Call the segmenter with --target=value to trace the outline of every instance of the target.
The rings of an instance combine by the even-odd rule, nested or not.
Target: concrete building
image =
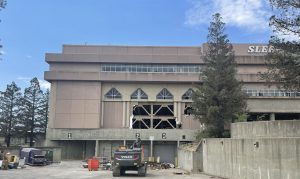
[[[208,46],[190,47],[149,46],[120,46],[64,45],[61,53],[46,53],[46,61],[50,67],[45,73],[45,79],[51,83],[50,109],[47,139],[62,147],[62,157],[66,159],[77,159],[86,158],[94,155],[110,157],[115,148],[121,145],[129,145],[137,136],[141,136],[146,157],[160,157],[161,161],[175,162],[179,143],[193,141],[195,137],[195,132],[201,129],[201,124],[190,116],[189,111],[191,102],[191,95],[196,84],[201,84],[200,71],[203,66],[203,53]],[[275,120],[280,119],[298,119],[300,108],[300,93],[282,92],[274,86],[268,87],[259,78],[257,73],[265,70],[264,59],[265,54],[270,50],[267,46],[260,44],[234,44],[234,49],[236,56],[238,79],[244,81],[244,89],[249,96],[248,105],[250,113],[249,120],[260,118]]]

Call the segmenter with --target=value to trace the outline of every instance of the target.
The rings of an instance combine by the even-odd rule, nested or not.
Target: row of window
[[[108,99],[121,99],[122,97],[121,93],[115,88],[111,88],[105,95],[105,98]],[[131,94],[131,99],[148,99],[148,95],[140,88],[139,88]],[[164,88],[157,94],[156,99],[173,99],[173,96],[170,92],[170,91],[165,88]],[[182,96],[182,100],[190,100],[192,99],[192,95],[193,91],[190,87]]]
[[[300,96],[300,92],[289,92],[278,90],[264,89],[266,90],[259,90],[245,89],[244,91],[247,95],[251,97],[252,96],[264,96],[273,97],[277,96],[282,97],[286,96],[287,97],[298,97]]]
[[[104,72],[125,72],[144,73],[191,73],[200,73],[200,65],[175,65],[155,64],[101,64],[101,71]]]
[[[247,89],[243,90],[247,95],[251,97],[260,96],[273,97],[277,96],[282,97],[300,97],[300,92],[288,92],[277,90],[269,90],[271,89],[263,90],[256,90]],[[121,99],[122,97],[121,93],[115,88],[111,88],[105,95],[105,98],[110,99]],[[148,99],[148,95],[140,88],[139,88],[131,94],[131,99]],[[156,95],[156,99],[173,99],[173,96],[168,89],[164,88]],[[190,100],[192,99],[192,95],[194,91],[190,88],[182,95],[182,100]]]

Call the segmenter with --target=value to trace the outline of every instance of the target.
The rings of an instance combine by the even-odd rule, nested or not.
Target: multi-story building
[[[45,79],[51,83],[50,109],[47,139],[54,143],[50,145],[58,145],[63,147],[63,158],[81,159],[95,155],[110,157],[113,151],[120,145],[129,145],[139,135],[143,141],[143,146],[146,157],[160,157],[161,161],[175,162],[177,147],[180,143],[194,141],[196,132],[202,127],[198,120],[194,120],[190,113],[191,95],[196,85],[201,84],[200,72],[204,65],[203,54],[207,46],[197,47],[140,46],[73,45],[64,45],[62,53],[46,53],[46,60],[50,67],[45,73]],[[280,91],[274,86],[268,87],[259,77],[256,73],[265,71],[264,55],[270,50],[267,46],[260,44],[233,44],[237,65],[237,79],[244,82],[244,89],[249,96],[248,102],[249,120],[267,118],[271,120],[282,119],[299,119],[300,103],[300,93],[295,93]]]

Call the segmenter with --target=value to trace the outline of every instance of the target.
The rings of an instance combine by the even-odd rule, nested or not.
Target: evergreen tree
[[[41,114],[43,109],[43,93],[41,89],[40,88],[39,82],[37,78],[33,78],[30,82],[30,87],[26,88],[24,94],[24,104],[26,119],[25,124],[26,130],[29,134],[30,142],[30,146],[33,146],[34,142],[35,134],[40,132],[41,131],[41,127],[44,122],[44,118]]]
[[[22,95],[20,91],[20,89],[13,81],[12,84],[8,85],[7,86],[6,90],[4,92],[0,92],[0,134],[5,137],[5,141],[8,148],[10,145],[11,137],[13,137],[17,135],[19,131],[20,125],[20,121],[19,121],[21,114],[21,108],[22,102],[21,104]]]
[[[198,87],[193,96],[193,101],[192,107],[194,116],[201,121],[200,122],[205,124],[206,129],[205,130],[210,137],[223,137],[227,136],[225,133],[225,126],[237,119],[239,115],[244,114],[246,107],[246,96],[242,91],[242,86],[240,82],[236,80],[235,76],[236,74],[236,66],[234,52],[226,34],[224,33],[226,24],[221,21],[221,17],[218,13],[213,16],[213,20],[210,24],[207,44],[208,48],[205,54],[204,61],[206,66],[202,72],[202,76],[203,84]]]
[[[48,121],[48,116],[49,102],[49,98],[50,92],[48,88],[44,94],[43,94],[41,110],[40,111],[41,118],[39,126],[40,130],[39,132],[45,134],[46,134],[46,132]]]
[[[281,0],[270,0],[270,2],[276,15],[273,15],[270,19],[270,26],[274,28],[275,35],[271,37],[269,45],[274,47],[275,50],[267,55],[266,62],[268,69],[265,73],[261,73],[261,78],[265,80],[271,84],[276,83],[279,88],[284,89],[288,91],[300,91],[300,1],[292,0],[293,1]],[[290,41],[278,36],[278,34],[288,34],[293,36],[294,38]]]

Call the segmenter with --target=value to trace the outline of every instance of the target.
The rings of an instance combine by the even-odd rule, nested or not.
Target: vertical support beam
[[[122,127],[125,128],[126,126],[126,101],[124,101],[122,102],[123,108],[123,114],[122,123]]]
[[[95,152],[94,156],[96,156],[96,158],[99,154],[99,140],[96,140],[95,143]]]
[[[101,101],[101,124],[100,128],[102,128],[104,124],[104,103],[105,102]]]
[[[126,103],[126,109],[125,113],[126,111],[125,122],[125,127],[128,128],[129,126],[130,111],[129,107],[130,105],[130,104],[127,100]]]
[[[178,113],[178,122],[182,123],[180,122],[182,122],[181,117],[182,116],[181,109],[182,103],[180,102],[178,102],[177,107],[178,111],[177,115]]]
[[[150,157],[153,157],[153,140],[150,140]]]
[[[123,141],[123,146],[126,146],[126,140]]]
[[[275,113],[271,113],[270,116],[270,121],[275,121]]]
[[[153,126],[153,116],[154,118],[153,111],[153,103],[149,104],[151,105],[151,109],[150,112],[151,112],[150,116],[151,114],[150,119],[150,127],[152,130]]]
[[[174,111],[173,111],[175,119],[178,120],[178,112],[177,107],[178,103],[174,101]]]

